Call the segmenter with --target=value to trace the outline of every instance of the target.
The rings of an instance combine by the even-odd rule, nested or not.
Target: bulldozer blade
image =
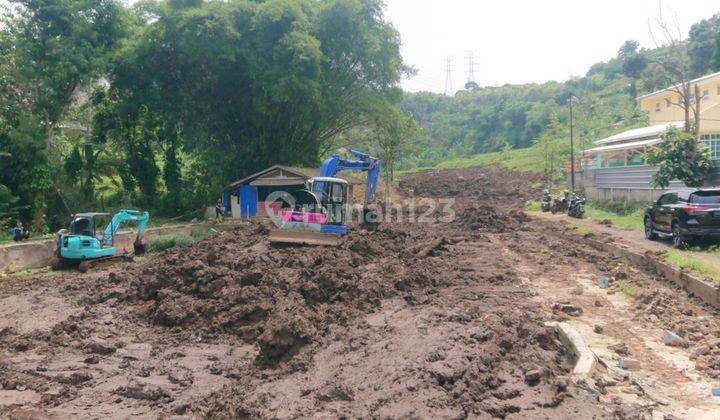
[[[302,244],[307,245],[334,246],[340,245],[342,238],[340,235],[325,233],[305,231],[272,230],[269,236],[270,243]]]

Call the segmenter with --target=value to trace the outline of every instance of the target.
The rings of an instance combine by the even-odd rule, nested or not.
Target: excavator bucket
[[[289,230],[277,229],[270,232],[269,239],[271,243],[284,244],[318,245],[321,246],[336,246],[340,244],[342,240],[342,236],[332,233],[327,233],[308,231],[295,231]]]

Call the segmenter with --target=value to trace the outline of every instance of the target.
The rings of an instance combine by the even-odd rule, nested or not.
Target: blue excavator
[[[137,232],[134,242],[134,248],[135,254],[141,254],[146,250],[142,241],[149,219],[149,212],[123,209],[114,214],[97,212],[93,213],[80,213],[73,215],[69,228],[57,232],[56,254],[52,264],[52,269],[58,269],[74,265],[78,266],[79,271],[84,272],[94,266],[121,260],[131,261],[134,254],[118,253],[115,244],[116,236],[120,227],[133,222],[137,224]],[[104,229],[98,229],[98,225],[102,226],[102,220],[111,219]]]
[[[356,159],[343,159],[339,154],[324,160],[321,167],[320,176],[309,179],[304,190],[292,192],[289,200],[284,199],[283,207],[279,221],[280,227],[270,233],[269,240],[274,243],[289,243],[315,245],[337,245],[347,232],[348,212],[348,182],[336,176],[342,171],[359,171],[367,173],[365,196],[362,212],[362,224],[373,229],[377,223],[377,216],[369,206],[375,199],[381,164],[380,160],[362,152],[351,150],[348,152]]]

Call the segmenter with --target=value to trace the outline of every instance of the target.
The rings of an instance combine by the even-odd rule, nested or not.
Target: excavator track
[[[134,256],[132,255],[115,255],[110,257],[87,260],[80,262],[78,266],[78,271],[84,273],[91,269],[103,268],[119,262],[133,262]]]

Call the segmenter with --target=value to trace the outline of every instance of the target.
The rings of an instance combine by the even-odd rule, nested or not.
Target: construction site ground
[[[720,397],[711,396],[720,379],[720,328],[718,312],[654,274],[583,245],[562,227],[531,218],[521,211],[526,200],[539,198],[537,176],[491,167],[426,172],[404,176],[400,190],[418,198],[455,198],[453,219],[428,202],[371,232],[354,227],[339,247],[272,247],[268,242],[269,222],[258,222],[214,235],[192,245],[87,274],[70,271],[9,277],[0,281],[0,416],[13,418],[202,417],[270,417],[571,418],[720,419]],[[574,327],[598,358],[594,373],[586,378],[572,375],[573,363],[551,322],[559,321]],[[413,213],[425,216],[421,222],[407,221]]]

